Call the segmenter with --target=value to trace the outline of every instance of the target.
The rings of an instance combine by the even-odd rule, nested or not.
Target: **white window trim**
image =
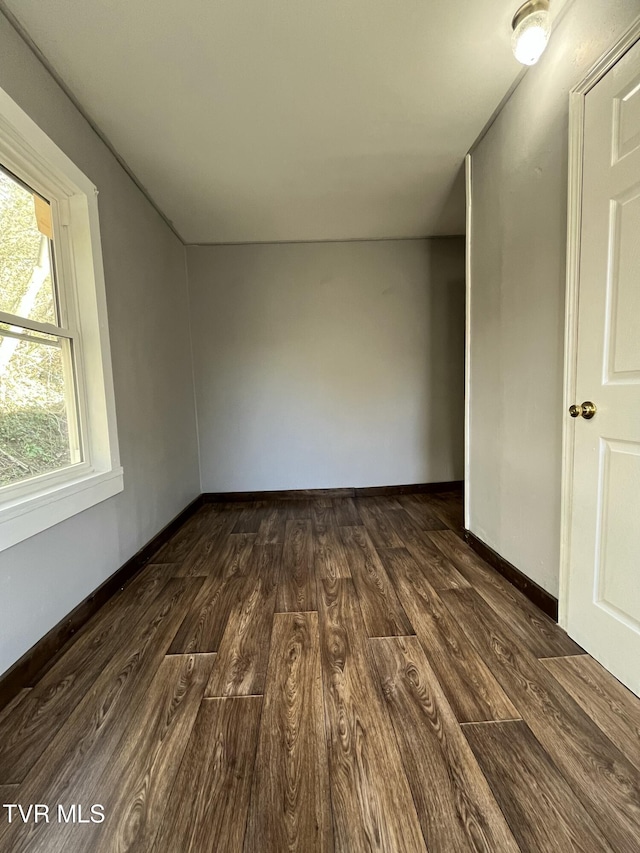
[[[57,265],[59,269],[61,298],[70,297],[66,305],[71,324],[77,329],[79,344],[75,352],[78,406],[83,434],[84,461],[0,491],[0,552],[114,495],[123,490],[123,472],[120,464],[102,256],[96,187],[12,99],[0,88],[0,161],[34,189],[50,200],[56,233]]]

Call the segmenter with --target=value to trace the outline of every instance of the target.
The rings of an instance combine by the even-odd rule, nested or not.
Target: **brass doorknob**
[[[581,404],[570,406],[569,411],[571,417],[576,418],[580,416],[588,420],[593,418],[596,413],[597,409],[594,403],[589,401],[586,401]]]

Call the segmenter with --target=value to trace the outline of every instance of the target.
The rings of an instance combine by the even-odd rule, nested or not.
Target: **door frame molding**
[[[471,526],[470,516],[471,496],[470,482],[471,432],[471,307],[472,289],[471,285],[472,217],[472,156],[470,152],[466,154],[464,163],[465,171],[466,218],[465,241],[465,341],[464,390],[464,526],[467,531]]]
[[[559,562],[559,601],[558,622],[566,631],[568,616],[570,569],[575,423],[566,416],[569,406],[575,401],[577,370],[578,308],[581,245],[585,99],[587,94],[640,38],[640,18],[639,16],[613,47],[598,60],[580,82],[569,93],[568,202],[565,307],[564,383],[563,398],[564,411],[562,435],[561,512],[561,534]]]

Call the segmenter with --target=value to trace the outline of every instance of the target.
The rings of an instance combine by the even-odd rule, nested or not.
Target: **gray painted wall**
[[[187,247],[203,491],[349,487],[462,479],[463,433],[464,244],[462,237],[430,240],[197,247]]]
[[[469,527],[474,533],[551,593],[558,594],[560,531],[561,427],[563,416],[563,362],[569,90],[584,77],[592,64],[618,40],[640,11],[638,0],[575,0],[553,35],[539,64],[530,69],[472,156],[471,340],[470,415]]]
[[[199,479],[184,248],[5,19],[0,14],[0,84],[99,188],[99,203],[120,446],[125,482],[125,492],[0,554],[0,673],[6,669],[47,631],[120,566],[200,492]]]

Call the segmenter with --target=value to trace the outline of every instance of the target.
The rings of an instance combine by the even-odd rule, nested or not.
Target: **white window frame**
[[[118,444],[115,406],[96,187],[12,99],[0,88],[0,163],[51,203],[59,303],[65,326],[73,342],[77,405],[82,447],[82,461],[52,472],[0,488],[0,552],[122,491],[124,487]],[[30,322],[32,327],[51,334],[59,334],[54,327]],[[0,321],[15,322],[10,316],[0,314]]]

